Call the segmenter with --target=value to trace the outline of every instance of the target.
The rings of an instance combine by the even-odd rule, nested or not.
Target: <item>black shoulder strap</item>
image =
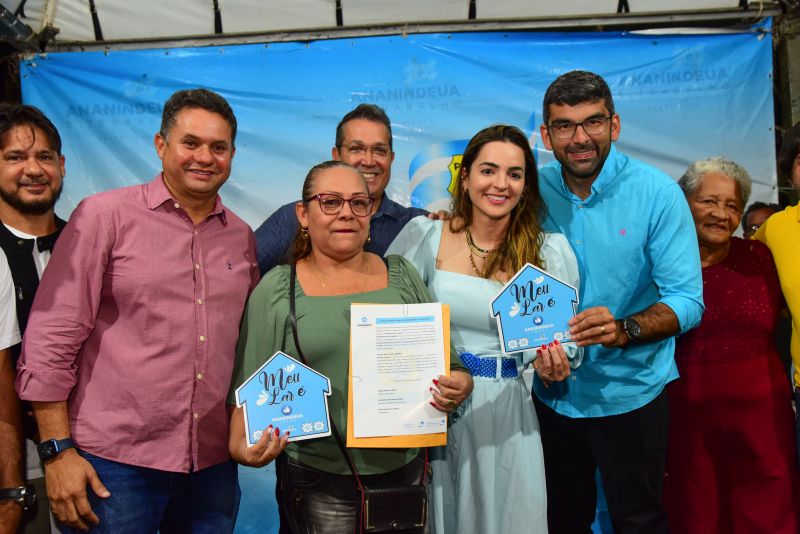
[[[296,267],[296,263],[291,263],[289,293],[290,323],[297,353],[304,365],[311,367],[306,359],[300,346],[299,340],[295,307]],[[333,419],[329,419],[332,432],[355,479],[359,490],[364,490],[354,464],[349,454],[334,422]]]

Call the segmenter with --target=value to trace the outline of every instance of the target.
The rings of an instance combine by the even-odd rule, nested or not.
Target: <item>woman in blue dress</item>
[[[522,372],[531,364],[545,384],[569,377],[570,368],[578,365],[581,351],[573,346],[554,343],[534,350],[506,355],[502,354],[496,321],[490,314],[490,302],[502,287],[526,263],[532,263],[577,288],[579,272],[574,254],[563,234],[545,234],[540,226],[546,209],[539,192],[537,169],[526,136],[516,127],[496,125],[476,133],[465,150],[453,193],[452,220],[438,222],[419,216],[408,223],[386,253],[403,255],[417,268],[435,300],[451,305],[451,338],[466,367],[474,374],[474,394],[451,414],[447,446],[432,449],[433,474],[430,491],[431,533],[547,533],[545,477],[538,421]]]

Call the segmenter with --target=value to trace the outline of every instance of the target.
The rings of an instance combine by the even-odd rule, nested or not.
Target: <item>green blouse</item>
[[[305,356],[310,366],[330,379],[332,390],[329,400],[330,414],[344,440],[347,430],[347,383],[350,337],[350,306],[351,302],[393,304],[423,303],[433,301],[419,275],[410,263],[400,256],[388,256],[388,284],[386,288],[362,293],[332,296],[306,296],[298,280],[295,287],[298,336]],[[261,281],[250,296],[241,327],[229,403],[235,403],[234,390],[273,354],[279,350],[298,358],[289,321],[289,288],[290,266],[282,265],[271,270]],[[286,450],[291,457],[318,470],[339,474],[351,474],[333,435],[325,438],[305,440],[289,444]],[[384,473],[397,469],[411,461],[418,453],[418,449],[383,449],[349,448],[359,474],[366,475]],[[455,351],[451,349],[451,369],[463,369]]]

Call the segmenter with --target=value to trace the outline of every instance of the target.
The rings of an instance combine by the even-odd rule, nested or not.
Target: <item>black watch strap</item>
[[[26,485],[15,488],[0,488],[0,500],[11,500],[18,503],[26,510],[32,507],[36,500],[36,495],[35,488],[31,483]]]
[[[59,455],[63,451],[74,447],[74,444],[71,438],[67,438],[58,440],[53,439],[42,441],[37,447],[37,451],[39,456],[42,461],[47,461],[52,459]]]

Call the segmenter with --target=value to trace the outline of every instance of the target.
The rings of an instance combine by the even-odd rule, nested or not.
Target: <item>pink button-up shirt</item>
[[[196,225],[171,196],[160,175],[150,183],[94,195],[82,201],[72,215],[55,248],[36,295],[23,343],[16,384],[20,398],[33,401],[68,401],[71,434],[77,446],[96,456],[118,462],[173,472],[186,472],[211,466],[227,460],[228,423],[226,405],[239,327],[247,296],[258,280],[253,234],[248,225],[217,201],[212,214]]]

